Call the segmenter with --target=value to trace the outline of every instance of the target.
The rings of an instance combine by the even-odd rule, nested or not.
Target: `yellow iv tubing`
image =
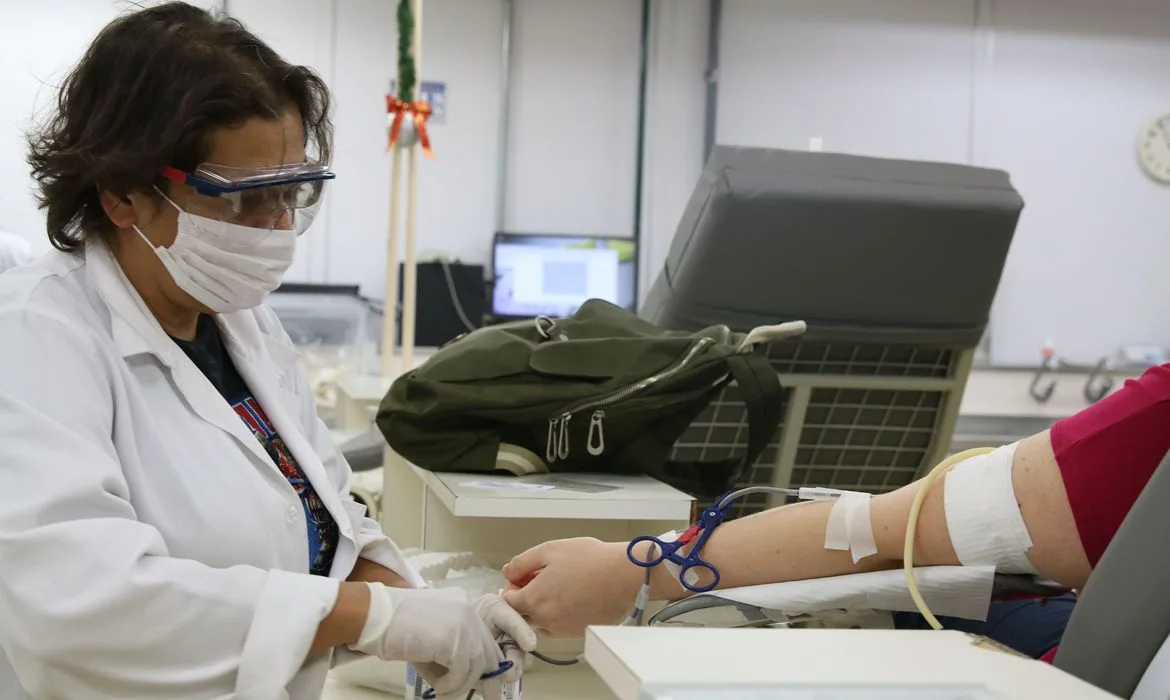
[[[934,630],[943,630],[942,625],[929,608],[921,594],[915,580],[913,570],[913,553],[919,515],[927,494],[936,479],[955,465],[967,459],[992,452],[993,448],[983,447],[965,450],[949,457],[935,466],[923,480],[910,508],[904,545],[903,562],[903,569],[911,597],[920,613]]]

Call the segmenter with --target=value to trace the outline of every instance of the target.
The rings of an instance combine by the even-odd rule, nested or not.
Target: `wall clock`
[[[1138,140],[1138,151],[1139,161],[1145,173],[1158,182],[1165,184],[1170,184],[1170,113],[1166,113],[1152,121],[1141,133]]]

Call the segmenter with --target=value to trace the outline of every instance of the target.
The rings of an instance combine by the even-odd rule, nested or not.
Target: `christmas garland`
[[[399,0],[397,14],[398,40],[398,97],[404,102],[409,103],[413,101],[414,93],[417,82],[416,66],[413,54],[413,40],[415,28],[415,19],[413,11],[413,0]]]
[[[413,0],[399,0],[397,14],[398,38],[398,74],[396,84],[397,95],[387,96],[387,111],[391,121],[388,149],[392,149],[397,144],[402,123],[407,114],[411,116],[419,142],[425,155],[433,157],[426,125],[427,120],[431,114],[431,106],[423,100],[415,100],[415,92],[418,82],[413,51],[413,40],[416,24],[413,8]]]

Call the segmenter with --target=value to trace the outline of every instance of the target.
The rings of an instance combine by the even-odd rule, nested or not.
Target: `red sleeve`
[[[1050,437],[1083,547],[1092,566],[1096,566],[1105,549],[1153,473],[1170,450],[1170,363],[1149,369],[1139,379],[1127,381],[1123,388],[1094,405],[1052,425]]]

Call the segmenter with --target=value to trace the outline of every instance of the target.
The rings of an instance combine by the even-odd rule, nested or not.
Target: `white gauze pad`
[[[1026,555],[1032,543],[1016,499],[1012,478],[1012,465],[1018,442],[985,454],[964,460],[945,475],[944,501],[945,517],[950,539],[959,561],[966,566],[995,566],[998,572],[1020,574],[1038,574]]]
[[[850,551],[854,564],[867,557],[876,554],[877,550],[870,515],[871,494],[856,492],[843,492],[835,501],[828,518],[824,547],[829,550]]]

